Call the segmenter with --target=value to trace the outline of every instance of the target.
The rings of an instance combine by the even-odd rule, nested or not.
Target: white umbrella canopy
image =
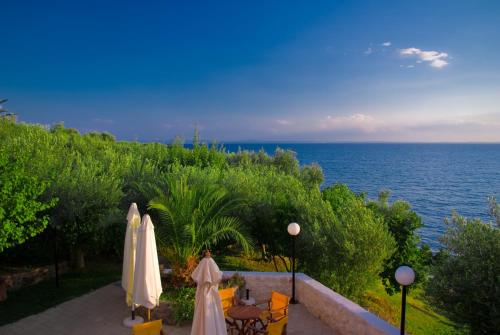
[[[132,306],[132,295],[134,279],[134,274],[136,258],[136,249],[137,231],[141,221],[141,218],[136,203],[131,203],[127,216],[127,225],[124,246],[122,274],[122,287],[126,292],[126,302],[128,306]]]
[[[141,305],[149,309],[153,308],[159,304],[159,300],[162,290],[160,272],[153,224],[149,215],[145,214],[143,218],[138,230],[136,256],[136,264],[134,276],[133,297],[132,299],[134,304]]]
[[[197,286],[194,316],[192,326],[191,335],[216,335],[227,334],[227,332],[222,304],[218,290],[218,285],[222,278],[222,273],[213,259],[207,254],[201,261],[190,276],[197,282]]]

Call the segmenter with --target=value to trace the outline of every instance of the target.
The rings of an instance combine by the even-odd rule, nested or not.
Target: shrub
[[[407,265],[412,267],[416,274],[415,284],[423,283],[426,279],[428,274],[428,266],[432,255],[429,247],[426,245],[419,247],[420,241],[417,231],[422,225],[421,219],[416,212],[412,210],[409,203],[401,200],[398,200],[390,204],[388,200],[390,194],[389,190],[380,192],[378,201],[370,201],[367,205],[378,217],[384,221],[396,242],[396,249],[392,256],[385,262],[383,271],[381,272],[382,281],[388,294],[393,294],[400,291],[400,286],[395,279],[394,275],[397,268],[402,265]]]
[[[47,182],[40,182],[36,177],[28,175],[19,161],[13,160],[9,161],[6,154],[0,150],[0,252],[7,248],[23,243],[28,239],[35,236],[43,231],[46,227],[48,223],[48,216],[46,211],[56,204],[57,199],[53,199],[49,201],[45,202],[40,199],[47,186]]]
[[[184,323],[192,321],[194,313],[195,303],[196,288],[190,287],[182,287],[175,290],[168,298],[171,302],[173,318],[175,324],[180,325]]]
[[[450,318],[458,323],[469,325],[472,334],[496,334],[500,328],[500,230],[492,225],[477,219],[467,219],[454,213],[451,220],[447,220],[448,229],[441,240],[444,247],[432,269],[433,278],[429,282],[426,288],[426,292],[429,299],[433,304],[443,310]]]
[[[304,232],[309,235],[306,239],[313,246],[303,256],[308,271],[314,275],[325,284],[339,293],[356,300],[372,285],[376,282],[386,260],[392,255],[395,245],[394,241],[383,221],[373,215],[372,211],[366,207],[362,198],[355,195],[346,185],[338,184],[323,190],[323,197],[331,206],[333,213],[333,220],[317,226],[309,232]]]

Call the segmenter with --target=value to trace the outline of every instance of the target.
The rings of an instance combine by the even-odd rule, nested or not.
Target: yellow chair
[[[237,290],[234,288],[227,288],[225,289],[220,289],[219,292],[225,317],[228,318],[227,314],[228,310],[236,304],[235,291]]]
[[[268,319],[267,323],[261,322],[259,328],[258,325],[260,324],[255,324],[251,329],[253,332],[253,334],[272,335],[286,335],[287,331],[288,316],[285,316],[278,320]]]
[[[230,308],[234,306],[238,303],[237,299],[235,295],[236,291],[236,288],[228,288],[219,290],[219,295],[221,299],[225,319],[227,327],[228,334],[233,334],[237,328],[235,322],[232,318],[228,316],[228,312]]]
[[[268,305],[267,318],[278,320],[288,315],[288,310],[290,298],[286,295],[280,293],[276,291],[272,291],[270,301],[269,299]]]
[[[154,320],[156,321],[146,322],[141,324],[137,324],[133,326],[132,330],[132,334],[135,335],[164,335],[162,328],[162,320]]]

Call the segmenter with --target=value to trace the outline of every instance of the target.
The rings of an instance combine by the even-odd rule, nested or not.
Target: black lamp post
[[[295,297],[295,241],[296,237],[300,232],[300,227],[298,223],[290,223],[287,228],[287,230],[292,240],[292,297],[290,303],[294,304],[298,302],[296,300]]]
[[[402,287],[402,296],[401,319],[401,330],[399,334],[404,335],[405,321],[405,312],[406,302],[407,286],[411,285],[414,282],[415,276],[413,269],[407,266],[401,266],[396,270],[395,275],[396,280]]]

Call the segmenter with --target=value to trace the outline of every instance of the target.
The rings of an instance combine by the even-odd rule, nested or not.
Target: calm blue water
[[[424,242],[430,244],[433,249],[440,247],[438,237],[442,234],[445,228],[443,221],[455,208],[462,216],[482,218],[489,221],[487,197],[493,195],[500,199],[500,144],[284,144],[240,144],[230,143],[224,145],[227,150],[236,152],[240,148],[257,151],[262,148],[271,155],[277,146],[295,151],[300,164],[319,163],[323,169],[325,177],[324,187],[336,182],[346,183],[354,192],[366,192],[370,198],[376,198],[379,191],[386,188],[392,191],[391,200],[402,199],[409,201],[415,210],[423,219],[424,227],[419,232]]]

